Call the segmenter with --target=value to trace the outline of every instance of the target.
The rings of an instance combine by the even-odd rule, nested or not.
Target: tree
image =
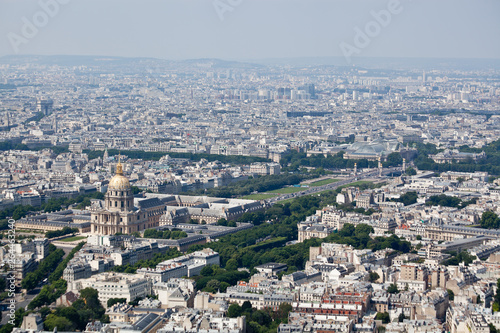
[[[258,333],[263,332],[263,330],[261,326],[257,323],[253,321],[249,321],[247,324],[246,329],[246,333]]]
[[[265,216],[263,212],[257,211],[259,212],[247,212],[242,215],[238,220],[238,221],[243,222],[252,222],[255,226],[262,224],[265,220]]]
[[[55,330],[53,329],[57,327],[58,332],[59,331],[73,331],[74,329],[73,323],[69,320],[67,318],[58,316],[54,314],[49,314],[46,319],[44,323],[46,329],[50,331]]]
[[[494,298],[496,302],[500,304],[500,278],[498,279],[497,280],[497,291]]]
[[[223,281],[223,282],[220,283],[219,291],[222,292],[226,292],[227,288],[231,286],[232,285],[228,283]]]
[[[390,322],[390,318],[389,313],[385,312],[383,313],[378,312],[376,315],[375,319],[377,320],[381,320],[383,324],[386,324]]]
[[[46,258],[42,260],[40,264],[35,271],[28,273],[25,278],[21,282],[21,287],[25,289],[30,290],[34,289],[38,284],[41,281],[50,273],[56,269],[59,263],[62,259],[64,255],[64,251],[50,247],[49,248],[50,254]]]
[[[64,228],[60,230],[48,231],[45,234],[46,238],[51,238],[58,237],[70,234],[78,233],[79,232],[78,228],[76,228],[64,227]]]
[[[494,301],[492,305],[492,311],[495,312],[500,312],[500,279],[498,279],[497,282],[497,290],[494,296]]]
[[[42,320],[45,320],[48,315],[52,313],[52,310],[48,307],[43,307],[37,312],[39,312],[42,318]]]
[[[388,287],[387,292],[390,293],[394,294],[395,293],[399,293],[399,291],[396,284],[392,283],[394,284],[392,284]]]
[[[425,203],[426,206],[442,206],[446,207],[463,208],[463,205],[462,200],[456,197],[448,196],[444,194],[440,194],[442,195],[435,196],[431,196]]]
[[[490,211],[485,211],[487,212],[483,212],[483,213],[480,220],[480,226],[483,228],[493,229],[497,229],[500,228],[500,219],[497,214],[494,213]]]
[[[258,323],[258,324],[262,326],[266,326],[270,324],[272,320],[271,316],[265,311],[261,310],[256,310],[258,311],[254,311],[251,316],[251,320]]]
[[[112,298],[107,300],[107,306],[108,308],[116,304],[121,303],[126,303],[127,299],[125,298]]]
[[[246,301],[244,302],[243,303],[241,307],[242,311],[243,312],[247,312],[252,311],[252,305],[250,301]]]
[[[370,236],[369,235],[369,234],[374,232],[374,228],[369,225],[362,223],[360,224],[359,224],[355,227],[355,231],[354,233],[356,237]]]
[[[218,220],[216,224],[222,226],[226,226],[228,225],[228,221],[224,218],[222,218]]]
[[[288,303],[281,303],[279,307],[277,312],[275,312],[275,318],[272,318],[276,320],[281,320],[281,322],[286,323],[288,322],[288,317],[289,313],[293,310],[292,305]]]
[[[413,192],[408,192],[402,195],[401,196],[399,199],[396,200],[399,202],[401,202],[406,206],[413,204],[417,202],[418,195],[417,193],[412,191]]]
[[[355,231],[355,227],[351,224],[349,223],[345,223],[347,224],[344,224],[343,228],[339,231],[339,235],[342,237],[349,237],[353,235]]]
[[[137,297],[135,298],[127,304],[134,306],[138,306],[139,302],[144,298],[142,297]]]
[[[384,167],[394,167],[399,165],[402,164],[403,160],[403,159],[400,153],[396,152],[393,152],[387,156],[386,162],[383,163]]]
[[[82,326],[86,324],[87,323],[82,323],[81,320],[79,312],[73,307],[58,307],[55,314],[59,317],[63,317],[67,319],[77,328]]]
[[[231,259],[227,261],[225,268],[229,271],[233,271],[238,269],[238,264],[237,260],[233,259]]]
[[[448,294],[450,302],[451,301],[455,300],[454,299],[454,293],[451,289],[447,289]]]
[[[138,187],[136,186],[131,186],[132,194],[134,194],[135,195],[140,193],[141,192],[143,191]]]
[[[0,333],[11,333],[14,328],[14,326],[8,323],[0,327]]]
[[[34,272],[31,272],[26,275],[26,276],[21,282],[21,287],[24,289],[31,290],[35,288],[39,281],[38,274]]]
[[[236,303],[234,303],[229,306],[227,314],[229,318],[235,318],[240,316],[242,312],[242,308]]]
[[[80,296],[84,301],[86,307],[91,308],[98,308],[102,307],[102,306],[98,298],[98,291],[95,289],[88,287],[86,288],[81,290],[80,292]]]
[[[371,271],[369,274],[369,280],[372,284],[373,283],[379,279],[380,277],[378,273],[374,272]]]
[[[417,174],[416,170],[412,167],[411,166],[407,168],[405,172],[406,172],[407,175],[412,176],[413,176]]]
[[[221,282],[217,280],[213,279],[206,284],[205,290],[213,293],[217,292],[220,288],[221,286]]]
[[[453,256],[444,262],[443,265],[447,266],[451,265],[455,266],[461,264],[459,263],[464,263],[466,267],[476,259],[476,256],[472,256],[465,250],[457,254],[452,252]]]
[[[212,276],[214,273],[214,269],[213,271],[212,265],[208,265],[204,267],[203,267],[201,271],[200,270],[200,275],[205,276]]]
[[[24,308],[20,308],[16,310],[14,314],[15,316],[14,322],[15,326],[19,327],[21,324],[25,315],[26,315],[26,312]]]
[[[401,313],[398,317],[398,322],[403,322],[405,318],[406,319],[408,318],[403,314],[405,313]]]

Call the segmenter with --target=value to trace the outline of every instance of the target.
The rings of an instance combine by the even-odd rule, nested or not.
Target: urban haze
[[[325,332],[414,333],[494,333],[500,330],[500,29],[500,1],[430,0],[177,0],[166,1],[0,0],[0,329],[0,333],[78,332],[95,333],[268,333]]]

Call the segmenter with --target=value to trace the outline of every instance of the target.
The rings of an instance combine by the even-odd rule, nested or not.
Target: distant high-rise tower
[[[57,117],[54,117],[52,127],[54,131],[54,133],[57,133],[58,131],[57,121]]]
[[[357,174],[357,163],[354,163],[354,176],[358,175]]]
[[[402,171],[405,172],[406,168],[406,160],[407,159],[403,158],[403,162]]]
[[[41,112],[45,115],[48,115],[52,113],[53,103],[53,101],[49,99],[37,99],[37,103],[36,110],[37,112]]]
[[[314,84],[306,84],[304,85],[299,87],[298,90],[300,90],[304,91],[309,94],[311,98],[315,98],[316,95],[315,86]]]
[[[423,73],[422,79],[423,83],[426,83],[426,74],[424,70]]]
[[[381,157],[378,157],[378,165],[379,173],[379,177],[382,177],[382,166]]]

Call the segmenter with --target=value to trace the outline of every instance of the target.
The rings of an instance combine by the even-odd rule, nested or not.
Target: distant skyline
[[[59,55],[93,55],[135,57],[151,57],[174,60],[204,58],[216,58],[232,60],[249,60],[306,57],[343,57],[347,63],[357,57],[447,58],[475,58],[500,59],[500,44],[497,39],[500,34],[500,0],[444,0],[440,1],[378,0],[168,0],[133,1],[129,0],[0,0],[0,56],[16,54]]]

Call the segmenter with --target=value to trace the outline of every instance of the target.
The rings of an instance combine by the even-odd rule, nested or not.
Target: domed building
[[[403,148],[402,144],[395,140],[390,140],[378,138],[370,142],[356,142],[351,145],[346,151],[343,158],[348,159],[366,159],[370,161],[376,161],[381,157],[384,161],[388,155],[393,152],[399,152]]]
[[[102,235],[113,235],[117,233],[130,234],[137,231],[139,232],[159,225],[159,216],[164,209],[164,205],[159,202],[154,205],[154,214],[147,209],[143,209],[134,206],[134,198],[129,181],[123,174],[123,168],[120,161],[116,167],[116,175],[110,180],[104,202],[104,206],[93,205],[91,209],[91,233]]]

